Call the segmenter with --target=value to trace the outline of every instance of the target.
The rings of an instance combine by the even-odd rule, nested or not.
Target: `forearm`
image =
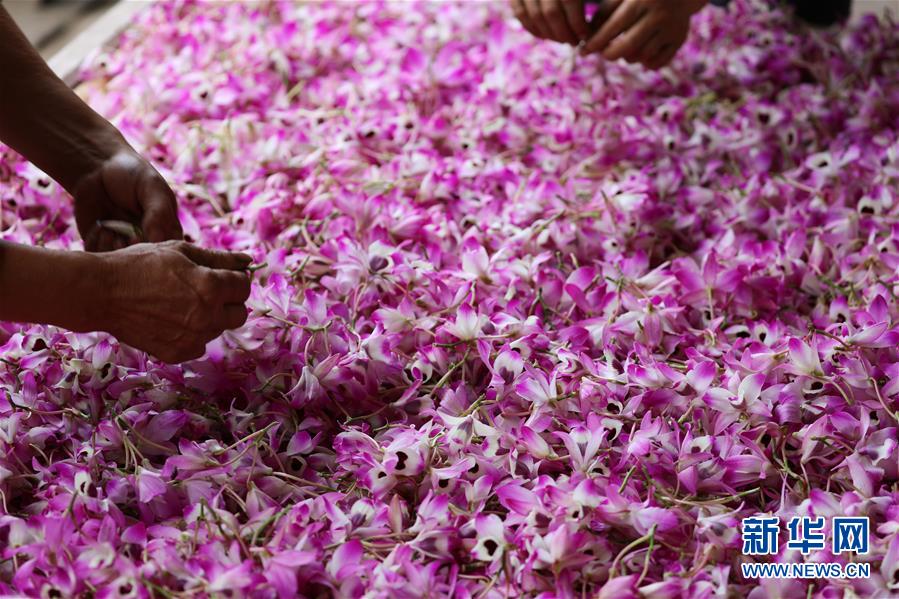
[[[97,330],[103,307],[103,298],[99,297],[109,285],[104,279],[105,262],[103,256],[80,252],[66,252],[8,243],[0,241],[0,321],[38,323],[55,325],[79,332]]]
[[[88,106],[54,74],[20,31],[2,5],[0,5],[0,140],[16,150],[55,179],[71,192],[82,175],[90,172],[106,159],[128,145],[112,125]]]

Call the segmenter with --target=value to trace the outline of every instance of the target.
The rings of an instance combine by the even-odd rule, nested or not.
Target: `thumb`
[[[151,242],[159,242],[167,240],[180,240],[183,235],[177,213],[177,206],[174,194],[161,175],[145,160],[131,150],[117,154],[107,161],[102,170],[102,185],[112,204],[129,214],[138,216],[145,239]]]
[[[150,183],[150,187],[140,200],[142,210],[141,225],[145,238],[151,242],[160,242],[170,240],[180,240],[184,237],[177,214],[176,201],[172,192],[161,179]]]
[[[214,269],[237,270],[244,270],[249,266],[252,261],[252,257],[243,253],[237,253],[201,248],[191,244],[185,243],[181,245],[181,252],[196,264],[202,266]]]
[[[576,35],[579,42],[586,40],[589,34],[585,11],[584,0],[576,0],[572,2],[562,2],[562,8],[567,17],[569,25]]]

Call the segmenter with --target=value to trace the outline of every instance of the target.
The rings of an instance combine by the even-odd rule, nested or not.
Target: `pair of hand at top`
[[[537,37],[573,45],[584,44],[580,51],[584,54],[600,53],[607,60],[625,59],[628,63],[639,63],[650,69],[659,69],[671,61],[688,36],[691,16],[707,4],[709,0],[600,0],[596,13],[588,22],[584,0],[511,0],[514,13],[526,30]]]

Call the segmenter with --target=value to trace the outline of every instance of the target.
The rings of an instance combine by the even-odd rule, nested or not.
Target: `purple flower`
[[[502,558],[506,548],[505,531],[502,520],[494,514],[488,515],[478,515],[475,519],[476,543],[472,551],[474,558],[483,561],[494,562]]]
[[[480,334],[487,321],[486,317],[477,313],[477,311],[468,304],[464,304],[459,307],[457,316],[454,322],[444,326],[446,332],[463,341],[470,341],[476,339]]]

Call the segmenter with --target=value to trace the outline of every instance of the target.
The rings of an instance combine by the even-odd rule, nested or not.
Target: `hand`
[[[648,68],[657,69],[668,64],[686,40],[689,33],[691,16],[707,4],[708,0],[605,0],[600,6],[600,12],[593,23],[601,23],[598,30],[587,42],[582,50],[582,54],[601,52],[605,59],[612,60],[623,58],[630,63],[640,63]]]
[[[514,13],[525,29],[538,38],[576,45],[587,37],[588,31],[585,13],[584,0],[511,0]]]
[[[250,275],[246,270],[252,259],[247,255],[203,249],[182,241],[170,241],[158,244],[139,244],[120,250],[98,255],[105,262],[102,307],[97,316],[100,321],[91,328],[108,332],[124,343],[149,353],[166,362],[175,363],[201,357],[205,352],[206,343],[219,336],[224,330],[238,328],[246,322],[247,312],[244,304],[250,294]]]
[[[83,177],[73,188],[76,223],[88,251],[108,251],[125,247],[134,241],[100,225],[100,221],[126,221],[139,227],[143,235],[142,241],[159,242],[170,240],[180,240],[182,236],[174,194],[159,173],[145,160],[128,148],[113,155],[92,172]]]

